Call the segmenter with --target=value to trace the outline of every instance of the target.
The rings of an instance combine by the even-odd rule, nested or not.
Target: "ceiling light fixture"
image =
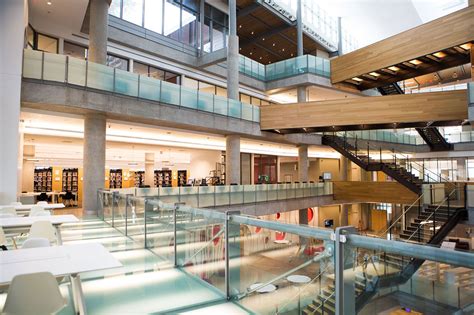
[[[380,76],[380,74],[376,72],[372,72],[368,74],[371,74],[369,75],[376,77]]]
[[[418,65],[422,63],[421,61],[417,59],[414,59],[408,62],[414,65]]]
[[[353,77],[352,80],[359,82],[363,81],[364,80],[358,77]]]
[[[392,71],[396,71],[395,72],[400,70],[401,69],[395,66],[388,67],[388,69]]]
[[[461,48],[465,50],[467,50],[471,49],[472,44],[471,43],[467,43],[459,46],[461,47]]]
[[[52,2],[51,1],[47,1],[47,5],[52,5]]]
[[[438,58],[442,58],[446,56],[446,53],[440,51],[440,52],[435,53],[432,55]]]

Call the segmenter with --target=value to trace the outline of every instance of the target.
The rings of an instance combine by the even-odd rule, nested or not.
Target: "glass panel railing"
[[[474,300],[472,290],[474,261],[472,253],[455,249],[469,244],[460,240],[439,248],[440,239],[437,244],[423,245],[413,241],[401,242],[359,235],[354,227],[339,227],[334,230],[261,219],[232,212],[223,213],[213,210],[196,208],[178,203],[165,203],[160,200],[120,195],[117,199],[128,199],[130,210],[125,212],[128,235],[156,254],[166,259],[177,268],[193,276],[195,280],[219,290],[229,300],[233,300],[253,312],[260,314],[353,314],[361,312],[388,313],[402,309],[429,314],[444,314],[462,311],[468,312]],[[202,193],[208,195],[219,188],[229,196],[235,193],[234,197],[250,201],[265,198],[260,185],[239,186],[214,186]],[[107,192],[99,191],[100,211],[104,213],[106,206]],[[308,186],[296,183],[290,186],[295,196],[305,195],[300,190]],[[179,194],[194,199],[197,192],[188,187]],[[111,216],[119,219],[121,210],[114,205]],[[161,195],[176,198],[174,191],[166,189]],[[452,227],[443,232],[448,233]]]
[[[44,66],[43,78],[44,80],[60,82],[65,82],[66,72],[66,56],[62,55],[48,54],[44,54],[43,68]]]
[[[116,192],[124,194],[132,194],[137,197],[147,197],[147,199],[158,199],[167,203],[184,203],[187,205],[195,207],[208,207],[243,204],[252,204],[256,202],[264,202],[268,201],[300,198],[315,197],[333,194],[333,182],[315,183],[308,183],[263,184],[258,185],[202,186],[177,187],[135,188],[132,192],[125,189],[117,189]]]
[[[42,72],[43,54],[42,52],[33,50],[24,50],[23,71],[23,77],[25,78],[38,79],[42,79]]]
[[[259,122],[259,107],[207,93],[172,83],[129,72],[67,56],[47,53],[31,50],[24,50],[23,78],[28,78],[59,82],[65,82],[72,85],[85,86],[89,88],[160,102],[166,104],[208,112],[253,122]],[[261,67],[257,65],[253,68],[260,76]]]

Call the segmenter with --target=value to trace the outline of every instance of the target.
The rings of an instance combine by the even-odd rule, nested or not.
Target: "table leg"
[[[78,312],[78,302],[77,304],[78,299],[76,295],[76,291],[74,288],[74,286],[72,276],[68,276],[70,284],[70,293],[73,304],[72,306],[73,308],[74,314],[77,314]]]
[[[72,275],[71,276],[71,281],[73,292],[73,296],[76,300],[75,306],[76,304],[77,306],[75,312],[80,315],[86,315],[87,313],[86,305],[82,288],[80,277],[78,274],[74,274]]]
[[[61,230],[60,232],[60,227],[59,225],[55,225],[56,234],[57,238],[57,242],[58,246],[63,245],[62,241]]]

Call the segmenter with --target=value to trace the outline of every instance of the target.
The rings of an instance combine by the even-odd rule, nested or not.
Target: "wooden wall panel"
[[[474,40],[474,7],[469,7],[464,9],[419,26],[352,52],[331,60],[331,79],[333,83],[341,82],[348,79],[367,73],[391,66],[402,62],[407,61]]]
[[[366,182],[347,181],[343,182],[334,182],[333,188],[334,190],[334,200],[342,200],[352,202],[373,202],[394,203],[411,204],[419,197],[406,187],[397,182]]]
[[[312,127],[343,126],[351,125],[405,123],[436,121],[453,121],[467,119],[467,91],[463,90],[453,91],[413,94],[341,99],[337,100],[265,106],[261,107],[261,130],[267,130]]]

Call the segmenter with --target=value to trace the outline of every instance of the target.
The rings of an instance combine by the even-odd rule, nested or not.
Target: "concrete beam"
[[[227,58],[227,48],[224,48],[217,51],[210,53],[203,54],[202,56],[198,57],[197,62],[197,67],[199,68],[203,68],[223,62],[225,62]]]
[[[23,79],[22,84],[22,107],[48,111],[68,113],[81,115],[92,112],[100,112],[105,113],[108,119],[120,120],[166,127],[213,133],[225,135],[232,134],[240,135],[249,138],[281,143],[294,144],[321,145],[321,135],[305,134],[281,135],[274,133],[261,131],[258,123],[237,119],[215,114],[140,99],[93,90],[89,90],[79,87],[49,82]]]

